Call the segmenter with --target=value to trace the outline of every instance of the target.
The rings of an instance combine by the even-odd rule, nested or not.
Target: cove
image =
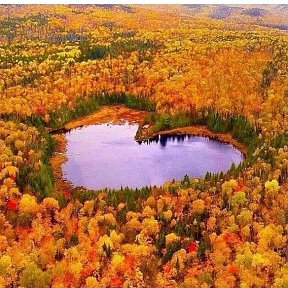
[[[101,189],[106,188],[117,189],[128,186],[132,188],[140,188],[144,186],[161,185],[166,181],[174,179],[179,180],[183,178],[186,173],[191,177],[201,177],[205,176],[206,172],[224,172],[228,170],[232,163],[239,164],[243,159],[243,154],[231,145],[204,137],[187,135],[159,135],[150,141],[142,142],[138,142],[134,140],[139,125],[126,122],[120,125],[110,123],[95,125],[90,125],[70,130],[65,135],[67,141],[66,152],[67,161],[62,166],[63,177],[76,186],[81,186],[91,189]]]

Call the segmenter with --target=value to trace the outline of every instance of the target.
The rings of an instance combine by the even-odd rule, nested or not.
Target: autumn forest
[[[0,5],[0,287],[55,288],[83,287],[88,288],[140,288],[193,287],[238,288],[288,288],[288,21],[288,5],[23,5]],[[159,134],[182,132],[209,137],[233,145],[244,154],[243,161],[224,172],[207,173],[201,177],[184,176],[180,179],[169,179],[161,185],[154,186],[93,189],[72,185],[63,179],[58,159],[63,164],[65,145],[63,133],[78,126],[78,122],[89,117],[91,124],[103,114],[108,117],[130,114],[130,118],[140,119],[135,139],[146,140]]]

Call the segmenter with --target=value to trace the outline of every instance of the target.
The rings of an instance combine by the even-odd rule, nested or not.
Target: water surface
[[[133,188],[154,185],[161,185],[166,181],[172,179],[182,179],[186,173],[192,177],[204,177],[207,171],[214,172],[227,171],[230,167],[232,163],[239,164],[243,159],[242,153],[230,145],[204,137],[192,136],[159,136],[158,140],[147,143],[139,143],[133,140],[139,125],[126,123],[122,125],[107,124],[97,125],[91,125],[80,128],[73,129],[66,134],[67,142],[67,156],[68,160],[62,166],[64,177],[76,186],[82,186],[93,189],[110,188],[118,188],[128,186]]]

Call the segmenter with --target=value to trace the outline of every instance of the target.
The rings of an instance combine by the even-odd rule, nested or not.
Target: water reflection
[[[175,140],[179,143],[184,142],[186,138],[187,139],[191,139],[191,137],[195,137],[196,136],[188,135],[184,135],[186,134],[180,135],[170,134],[166,134],[164,135],[157,135],[151,138],[146,140],[141,140],[137,141],[138,144],[139,142],[140,146],[142,143],[147,144],[160,143],[161,147],[166,147],[167,143],[168,142],[172,140],[173,143]]]

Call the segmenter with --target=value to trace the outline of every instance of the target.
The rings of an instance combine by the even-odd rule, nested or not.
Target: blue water
[[[121,125],[107,124],[86,126],[74,129],[66,133],[67,145],[67,149],[66,153],[68,160],[62,166],[64,178],[70,181],[74,186],[82,186],[92,189],[130,187],[134,188],[152,185],[162,185],[165,181],[173,179],[180,180],[187,174],[192,177],[204,177],[207,171],[214,172],[227,171],[230,167],[232,163],[239,164],[243,159],[242,153],[230,145],[204,137],[192,136],[162,136],[156,141],[151,141],[148,143],[139,143],[133,140],[139,125],[126,123]]]

